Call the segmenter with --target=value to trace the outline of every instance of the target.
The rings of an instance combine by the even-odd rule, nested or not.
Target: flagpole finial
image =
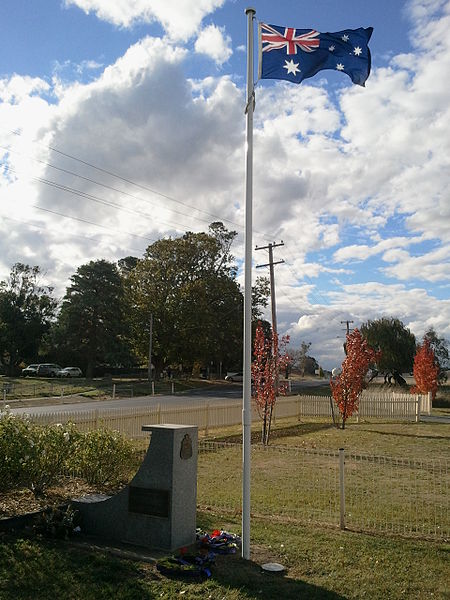
[[[245,14],[248,15],[249,13],[256,14],[256,10],[254,8],[250,7],[249,7],[245,9]]]

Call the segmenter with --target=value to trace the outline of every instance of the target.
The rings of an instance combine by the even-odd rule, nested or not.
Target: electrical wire
[[[48,232],[53,234],[58,233],[53,229],[47,227],[43,227],[22,219],[16,219],[11,217],[3,216],[1,218],[11,221],[25,225],[33,228],[43,232]],[[85,236],[80,234],[76,234],[71,232],[64,232],[65,236],[74,237],[91,241],[97,244],[99,243],[99,240],[93,237],[89,236]],[[120,246],[121,249],[136,253],[142,253],[142,249],[138,249]]]

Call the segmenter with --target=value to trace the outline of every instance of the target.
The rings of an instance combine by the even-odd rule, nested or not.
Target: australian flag
[[[336,70],[345,73],[352,79],[353,83],[363,86],[370,73],[371,63],[371,57],[368,44],[374,28],[348,29],[333,33],[321,33],[312,29],[298,29],[259,23],[259,58],[260,79],[281,79],[298,83],[324,69]]]

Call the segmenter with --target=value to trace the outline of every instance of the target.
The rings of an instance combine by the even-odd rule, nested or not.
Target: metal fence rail
[[[383,532],[435,539],[446,539],[450,536],[449,495],[450,474],[448,459],[424,460],[413,460],[365,454],[347,454],[341,452],[277,446],[252,446],[252,513],[268,517],[284,517],[296,521],[330,525],[370,532]],[[200,506],[207,506],[218,510],[239,513],[241,504],[241,471],[242,445],[211,442],[199,442],[198,501]]]

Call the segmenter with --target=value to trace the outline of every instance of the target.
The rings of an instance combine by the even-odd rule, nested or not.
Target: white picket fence
[[[40,424],[73,422],[81,431],[95,430],[100,427],[117,430],[134,440],[148,435],[141,430],[143,425],[171,423],[195,425],[207,434],[211,430],[240,424],[242,419],[242,401],[227,401],[222,403],[202,403],[183,407],[177,406],[151,406],[143,408],[101,409],[86,411],[57,411],[45,414],[34,414],[30,411],[30,419]],[[363,395],[357,417],[396,420],[409,420],[418,421],[421,414],[431,414],[431,401],[427,396],[381,394],[377,395]],[[279,398],[275,406],[274,419],[315,417],[332,418],[330,397],[316,396],[289,396]],[[253,420],[258,420],[257,408],[253,404]],[[339,412],[334,405],[335,413]]]

